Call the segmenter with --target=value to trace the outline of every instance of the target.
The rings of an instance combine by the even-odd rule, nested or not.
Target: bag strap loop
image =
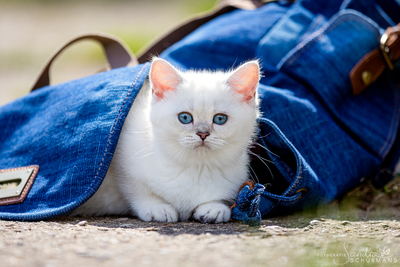
[[[91,40],[99,42],[102,46],[104,50],[106,57],[108,63],[111,69],[128,66],[135,65],[139,64],[136,58],[132,53],[126,44],[125,44],[119,39],[111,35],[106,34],[102,33],[89,33],[80,35],[72,39],[66,43],[56,50],[46,63],[37,76],[36,81],[32,87],[31,92],[39,88],[46,86],[50,84],[50,78],[49,74],[50,68],[53,62],[59,54],[72,44],[82,40]]]
[[[363,91],[381,75],[386,68],[393,70],[396,63],[400,58],[400,22],[397,26],[389,27],[382,36],[380,42],[380,47],[373,50],[364,56],[353,68],[350,73],[350,78],[354,95],[358,95]]]

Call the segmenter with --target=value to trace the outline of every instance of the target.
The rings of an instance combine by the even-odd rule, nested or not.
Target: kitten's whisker
[[[263,136],[257,136],[257,138],[264,138],[270,135],[272,133],[269,133]]]
[[[249,170],[249,167],[247,171],[250,177],[250,180],[255,181],[254,177],[253,176],[251,173],[250,168]]]
[[[142,134],[143,133],[147,134],[150,132],[148,131],[130,131],[127,130],[123,132],[129,133]]]
[[[257,157],[258,157],[261,162],[267,167],[270,173],[273,180],[274,180],[274,177],[272,172],[270,168],[261,158],[261,157],[254,153],[252,154]]]
[[[250,164],[247,164],[249,168],[253,173],[255,175],[256,179],[255,182],[253,179],[254,182],[259,183],[259,179],[256,173],[252,167],[251,168]]]
[[[229,146],[231,146],[239,148],[239,149],[244,151],[248,150],[248,147],[246,146],[240,146],[232,144],[229,144]]]
[[[259,155],[252,152],[253,151],[248,151],[248,153],[257,157],[261,160],[261,159],[270,163],[274,164],[274,162],[270,160],[264,158]]]
[[[272,152],[272,151],[260,144],[256,142],[252,143],[264,149],[273,155],[279,158],[281,158],[276,154]]]
[[[153,147],[154,146],[151,146],[147,147],[137,152],[133,155],[133,158],[140,153],[148,149],[152,149]]]
[[[229,140],[237,140],[241,141],[244,140],[248,140],[250,142],[254,141],[249,138],[234,138],[230,137]]]
[[[154,153],[155,152],[150,152],[150,153],[146,155],[141,157],[137,157],[136,159],[141,159],[146,157]]]

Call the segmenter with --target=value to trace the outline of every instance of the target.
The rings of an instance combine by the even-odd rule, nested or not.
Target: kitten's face
[[[152,79],[153,97],[151,117],[155,137],[169,153],[186,157],[194,157],[198,155],[202,157],[213,157],[216,152],[221,156],[229,157],[233,151],[244,150],[249,145],[254,128],[257,115],[257,99],[254,93],[258,83],[258,67],[247,71],[254,71],[256,75],[256,85],[250,84],[254,87],[246,91],[240,86],[241,82],[232,78],[233,73],[190,72],[180,73],[169,65],[162,65],[173,73],[163,73],[163,77],[168,77],[164,90],[159,91],[160,85]],[[237,90],[233,89],[235,85]]]

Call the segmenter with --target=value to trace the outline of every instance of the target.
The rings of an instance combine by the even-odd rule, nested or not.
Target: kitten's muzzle
[[[210,133],[208,132],[199,132],[195,133],[202,139],[203,142],[206,138],[206,137],[210,135]]]

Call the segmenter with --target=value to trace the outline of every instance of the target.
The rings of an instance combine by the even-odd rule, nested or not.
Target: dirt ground
[[[58,267],[69,266],[164,266],[168,267],[181,266],[327,266],[400,266],[400,206],[399,178],[387,186],[386,191],[373,189],[368,183],[364,183],[345,196],[341,201],[292,215],[264,219],[259,227],[250,227],[239,222],[231,222],[224,224],[202,224],[194,221],[174,223],[147,223],[134,218],[114,217],[60,217],[38,222],[0,221],[0,266]]]
[[[171,224],[153,223],[145,223],[133,218],[103,217],[99,218],[60,218],[37,222],[20,222],[0,221],[0,252],[1,266],[61,266],[225,266],[333,266],[337,265],[364,266],[396,266],[400,260],[400,223],[396,214],[391,218],[370,219],[366,213],[358,217],[312,216],[300,214],[263,220],[260,227],[249,227],[240,223],[231,223],[212,225],[195,222],[184,222]]]

